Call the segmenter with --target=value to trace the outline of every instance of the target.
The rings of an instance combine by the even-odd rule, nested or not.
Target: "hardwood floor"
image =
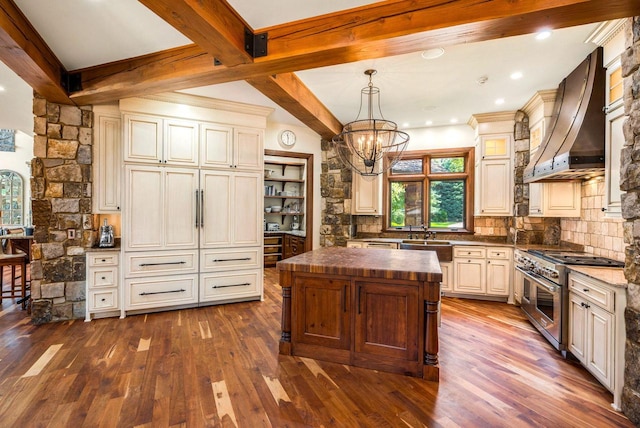
[[[247,427],[318,427],[322,426],[411,427],[595,427],[632,426],[625,417],[609,408],[612,396],[579,365],[565,360],[529,325],[517,308],[505,304],[447,298],[443,300],[440,344],[441,382],[436,384],[419,379],[303,358],[278,356],[280,293],[275,269],[266,269],[265,302],[253,302],[93,321],[89,323],[79,320],[33,327],[18,306],[4,303],[0,315],[0,426],[7,427],[94,427],[230,426]]]

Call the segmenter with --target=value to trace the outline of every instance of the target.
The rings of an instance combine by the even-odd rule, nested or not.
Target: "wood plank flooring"
[[[0,313],[0,426],[5,427],[233,427],[630,427],[629,420],[609,407],[613,397],[578,364],[564,360],[528,323],[517,308],[505,304],[447,298],[443,300],[440,348],[441,366],[439,384],[413,378],[303,358],[278,356],[278,348],[281,298],[275,269],[266,269],[265,301],[192,309],[84,322],[79,320],[34,327],[17,306],[4,301]]]

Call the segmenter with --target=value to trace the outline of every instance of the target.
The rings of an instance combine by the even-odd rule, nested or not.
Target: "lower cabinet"
[[[193,304],[198,303],[198,277],[195,273],[191,275],[180,275],[151,277],[131,278],[125,279],[125,310],[132,310],[153,309],[174,306]]]
[[[448,292],[453,291],[453,262],[440,262],[440,265],[442,273],[441,292]]]
[[[570,272],[569,277],[569,350],[594,377],[604,386],[613,393],[614,398],[613,407],[620,411],[623,382],[625,339],[624,311],[626,306],[626,290],[608,285],[602,282],[576,272]]]
[[[453,250],[453,283],[452,292],[457,293],[476,296],[509,297],[512,272],[512,249],[507,247],[458,246],[457,246]]]
[[[421,299],[419,286],[363,280],[352,280],[346,277],[322,277],[296,273],[292,296],[293,307],[292,340],[296,348],[296,354],[348,364],[352,364],[398,372],[418,372],[419,361]]]
[[[283,252],[283,259],[295,256],[301,254],[305,252],[305,237],[287,234],[284,235]]]
[[[86,255],[86,310],[85,321],[90,321],[92,317],[109,316],[115,316],[120,315],[119,270],[119,253],[115,251],[104,251],[102,252],[88,252]]]
[[[221,272],[200,274],[199,297],[199,302],[215,302],[241,300],[245,300],[252,297],[260,297],[262,288],[262,271],[258,269],[251,271],[229,272]]]

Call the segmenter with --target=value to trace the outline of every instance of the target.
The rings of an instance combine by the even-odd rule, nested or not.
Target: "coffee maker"
[[[107,219],[104,219],[103,226],[100,227],[100,233],[99,244],[98,246],[102,248],[114,247],[115,243],[114,238],[113,226],[107,224]]]

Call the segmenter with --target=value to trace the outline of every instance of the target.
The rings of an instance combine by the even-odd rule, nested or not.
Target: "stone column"
[[[625,220],[624,233],[626,248],[625,277],[629,281],[627,292],[627,307],[625,313],[626,326],[625,379],[622,401],[623,412],[636,425],[640,426],[640,260],[640,17],[630,18],[626,30],[626,49],[622,56],[622,71],[624,79],[624,107],[628,116],[624,124],[625,143],[621,156],[621,190],[626,191],[622,195],[622,215]]]
[[[322,168],[320,177],[321,183],[321,212],[320,245],[324,247],[333,246],[346,246],[346,241],[350,238],[351,218],[351,188],[352,174],[350,169],[343,166],[333,149],[331,142],[323,140],[321,144],[322,152]]]
[[[34,121],[34,155],[31,178],[33,223],[35,227],[31,266],[32,317],[35,324],[85,317],[85,247],[90,247],[92,238],[91,192],[92,137],[93,115],[90,107],[77,107],[51,103],[36,94],[33,105]]]

